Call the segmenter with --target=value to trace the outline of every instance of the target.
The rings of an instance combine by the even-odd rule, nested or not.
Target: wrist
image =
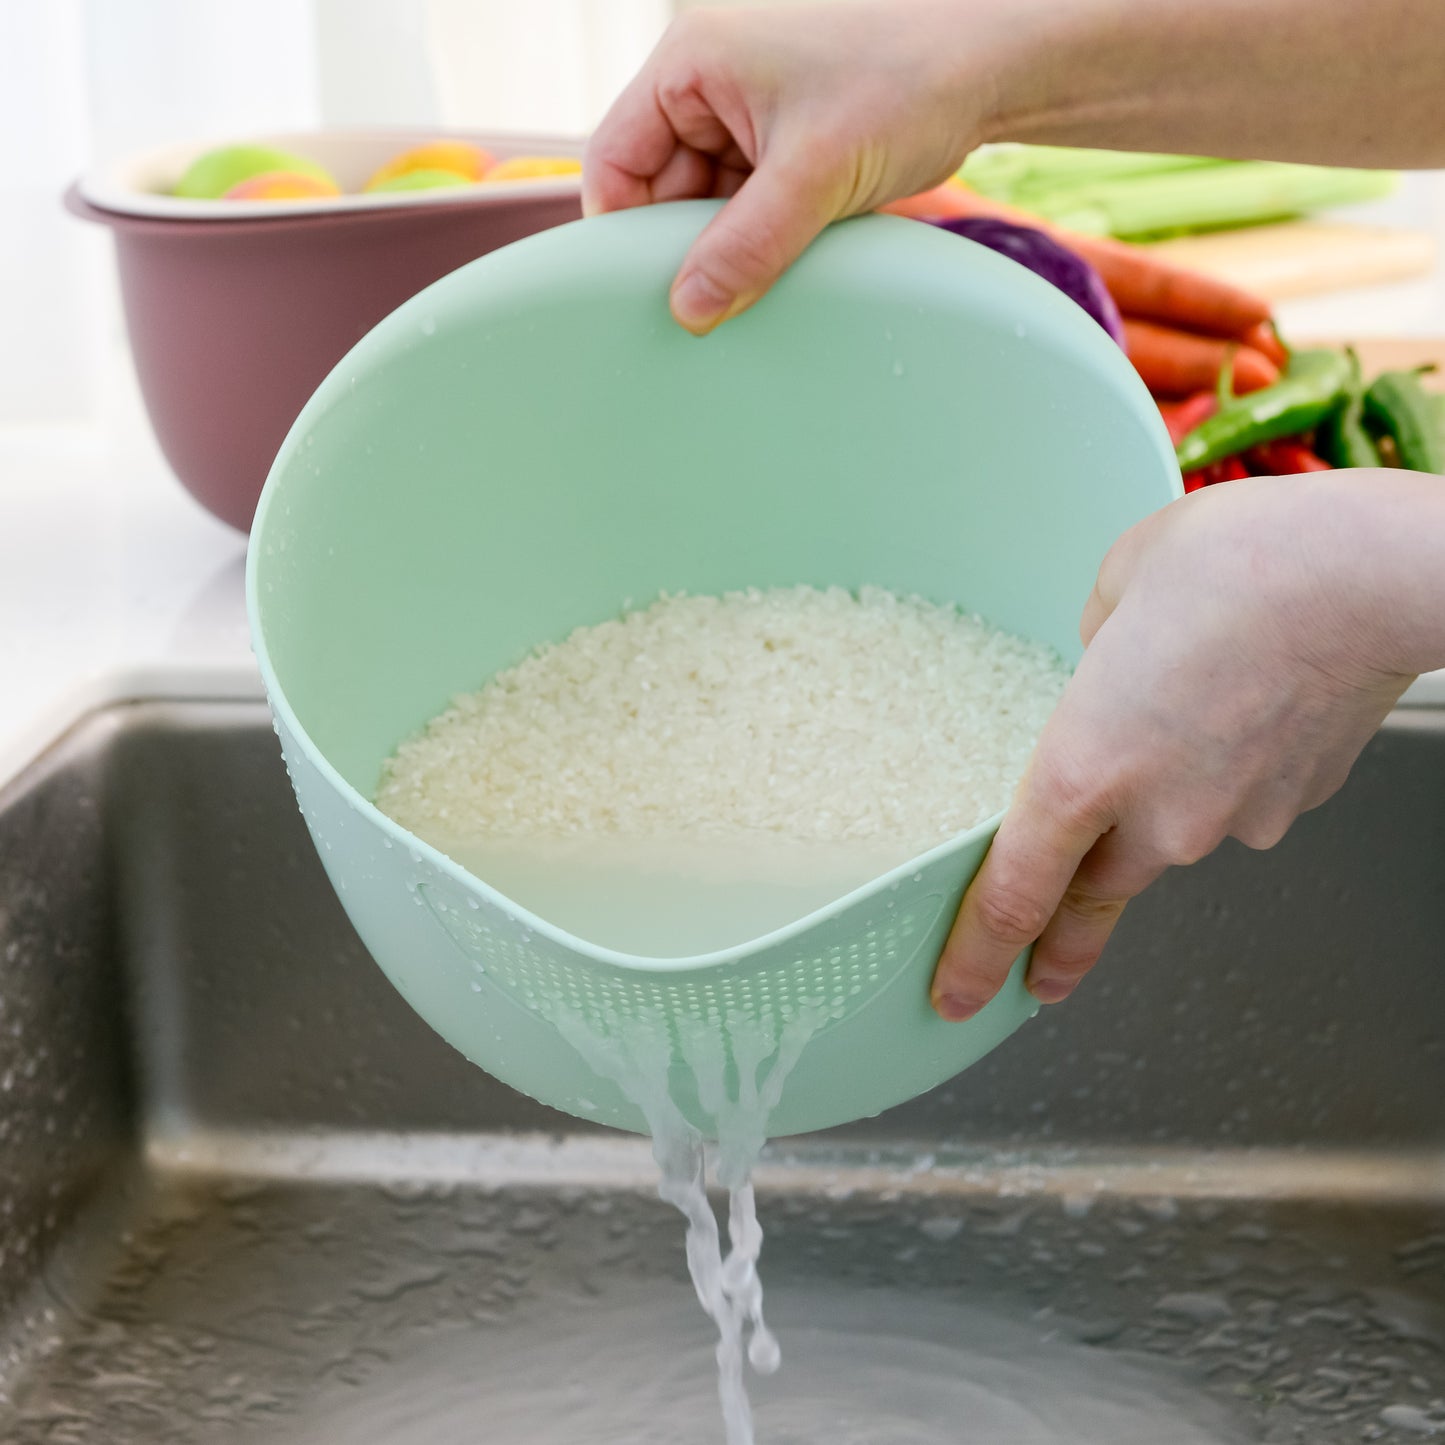
[[[1147,78],[1133,73],[1138,36],[1131,37],[1128,5],[1114,0],[1018,0],[1002,6],[985,0],[964,5],[972,30],[995,28],[990,48],[994,86],[991,105],[983,119],[984,142],[1016,141],[1066,145],[1099,144],[1098,133],[1128,134],[1131,118],[1147,113],[1149,100]]]

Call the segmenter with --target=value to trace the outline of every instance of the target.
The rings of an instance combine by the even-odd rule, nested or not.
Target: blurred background
[[[86,167],[181,138],[230,138],[330,124],[386,124],[583,134],[601,117],[610,98],[641,62],[679,5],[668,0],[185,0],[19,0],[0,6],[0,133],[10,138],[0,197],[0,427],[84,428],[124,410],[128,379],[111,358],[124,345],[114,301],[108,237],[63,213],[59,197]]]
[[[55,0],[26,4],[0,5],[0,121],[10,157],[0,181],[0,427],[62,434],[79,445],[98,427],[125,425],[137,415],[115,298],[107,236],[66,216],[58,200],[82,169],[147,147],[195,137],[225,139],[325,124],[395,124],[581,134],[593,126],[685,0],[246,0]],[[1409,280],[1284,302],[1279,317],[1292,336],[1445,333],[1445,297],[1438,266]],[[1351,209],[1351,218],[1445,238],[1445,190],[1434,176],[1410,176],[1390,199]]]

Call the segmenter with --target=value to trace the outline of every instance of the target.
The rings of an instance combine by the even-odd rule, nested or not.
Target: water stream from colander
[[[763,1239],[750,1176],[766,1139],[768,1118],[794,1065],[822,1020],[823,1012],[804,1008],[779,1029],[744,1015],[730,1015],[715,1029],[700,1025],[679,1031],[678,1051],[694,1082],[700,1105],[715,1120],[715,1178],[728,1193],[728,1251],[724,1256],[718,1220],[706,1193],[708,1152],[701,1134],[683,1115],[669,1088],[674,1055],[666,1024],[661,1018],[612,1019],[603,1030],[572,1014],[558,1021],[564,1033],[597,1073],[615,1083],[646,1117],[660,1174],[659,1195],[685,1216],[687,1265],[699,1302],[718,1327],[718,1388],[727,1445],[754,1445],[753,1423],[744,1370],[744,1357],[762,1375],[777,1371],[782,1351],[763,1317],[763,1292],[758,1266]],[[729,1089],[729,1052],[735,1071],[735,1088]]]

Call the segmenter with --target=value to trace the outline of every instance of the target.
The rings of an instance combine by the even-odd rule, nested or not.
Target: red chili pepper
[[[1177,401],[1161,400],[1157,402],[1172,442],[1177,446],[1184,436],[1210,417],[1218,410],[1219,403],[1216,391],[1198,391],[1185,399]]]
[[[1187,494],[1218,483],[1244,479],[1253,475],[1240,456],[1232,456],[1215,462],[1204,468],[1184,474],[1184,489]]]
[[[1332,469],[1329,463],[1320,457],[1298,437],[1281,439],[1259,445],[1249,452],[1249,460],[1263,475],[1291,475]]]

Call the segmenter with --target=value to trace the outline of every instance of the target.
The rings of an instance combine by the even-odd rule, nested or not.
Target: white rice
[[[951,608],[866,587],[859,593],[798,587],[707,596],[672,596],[544,647],[448,708],[387,760],[376,802],[396,821],[424,838],[700,840],[763,834],[790,841],[881,843],[920,851],[978,823],[1005,807],[1068,674],[1056,654]]]

